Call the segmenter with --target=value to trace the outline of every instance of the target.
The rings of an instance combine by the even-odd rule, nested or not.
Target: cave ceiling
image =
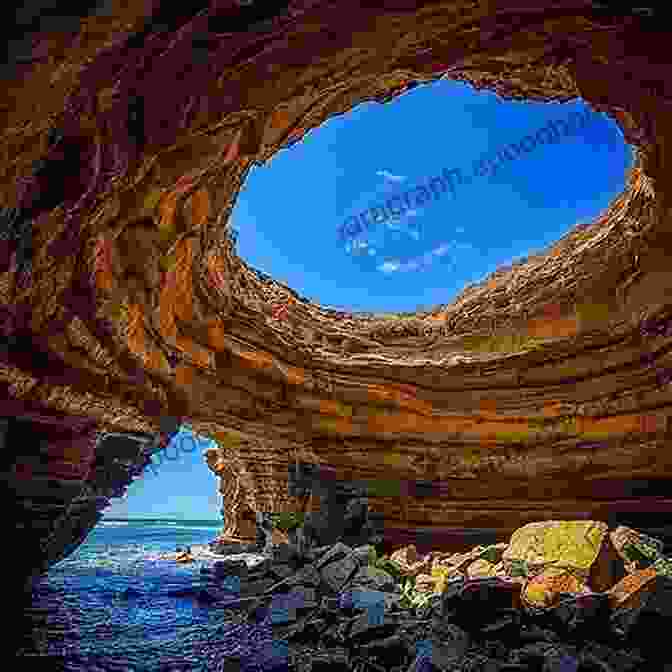
[[[605,4],[576,0],[483,0],[358,2],[297,1],[264,3],[192,2],[175,9],[171,3],[111,2],[60,30],[40,25],[5,77],[0,95],[0,335],[0,378],[5,416],[43,412],[87,420],[101,430],[154,434],[167,417],[217,441],[220,451],[208,460],[222,478],[224,496],[257,510],[287,510],[295,506],[286,489],[288,462],[299,460],[328,464],[344,476],[389,481],[435,480],[463,502],[450,508],[440,499],[390,493],[379,498],[398,525],[431,520],[448,525],[463,522],[471,501],[491,497],[492,514],[472,505],[472,524],[497,516],[496,507],[519,510],[552,496],[557,505],[533,510],[570,515],[575,497],[592,497],[598,481],[605,483],[604,498],[625,499],[620,482],[672,475],[668,423],[671,396],[670,201],[666,172],[672,91],[668,37],[646,13],[606,11]],[[444,77],[496,92],[502,99],[564,102],[580,98],[615,121],[636,155],[622,193],[586,227],[568,234],[540,254],[465,289],[453,302],[412,318],[388,319],[328,310],[261,274],[238,257],[229,230],[230,214],[249,171],[333,117],[371,100],[384,104],[418,84]],[[71,464],[89,464],[90,449],[66,453]]]

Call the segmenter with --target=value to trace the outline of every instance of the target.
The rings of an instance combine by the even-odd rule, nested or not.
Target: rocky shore
[[[662,542],[623,525],[610,530],[606,523],[595,521],[547,521],[525,525],[514,532],[508,543],[476,547],[466,553],[431,552],[421,557],[413,545],[397,550],[388,557],[378,557],[372,544],[352,547],[340,542],[298,553],[294,544],[213,544],[213,550],[221,554],[260,553],[264,557],[254,565],[236,556],[221,560],[202,570],[203,592],[213,604],[226,607],[235,623],[269,624],[275,641],[287,642],[287,659],[278,661],[278,668],[309,672],[340,670],[414,672],[444,671],[533,672],[615,672],[672,670],[672,658],[664,639],[672,630],[672,559],[664,555]],[[244,660],[229,657],[222,661],[221,670],[239,669]]]

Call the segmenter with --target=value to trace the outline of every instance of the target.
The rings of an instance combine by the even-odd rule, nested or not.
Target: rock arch
[[[654,505],[629,491],[631,480],[670,477],[672,462],[667,455],[669,403],[669,200],[666,175],[671,93],[666,35],[656,30],[656,17],[609,14],[592,2],[499,2],[496,10],[470,0],[363,2],[279,2],[247,5],[204,1],[178,17],[168,2],[107,3],[106,10],[84,17],[75,31],[36,34],[33,55],[8,75],[1,95],[0,239],[0,376],[4,416],[30,417],[42,433],[42,459],[36,472],[19,441],[4,447],[21,518],[45,512],[44,534],[58,540],[63,521],[94,519],[107,500],[91,473],[100,448],[90,441],[65,446],[83,422],[94,437],[111,430],[147,437],[157,433],[162,446],[182,420],[219,443],[254,510],[295,508],[287,491],[287,463],[298,459],[331,465],[343,476],[385,481],[370,502],[386,515],[386,534],[399,539],[413,528],[459,525],[509,528],[550,516],[604,516],[615,508],[641,510]],[[444,76],[495,91],[506,100],[569,101],[579,96],[614,119],[637,154],[624,191],[593,223],[569,234],[536,257],[469,287],[451,304],[407,320],[343,314],[305,301],[290,289],[258,273],[237,256],[228,229],[228,217],[250,167],[300,140],[307,131],[365,101],[387,102],[418,84]],[[29,497],[38,480],[59,473],[51,504]],[[429,495],[415,493],[414,481],[430,477],[437,485]],[[146,462],[149,447],[140,447],[130,470]],[[72,532],[58,544],[69,547],[81,534]],[[450,325],[434,336],[427,324]],[[658,510],[669,511],[667,500],[656,498]]]

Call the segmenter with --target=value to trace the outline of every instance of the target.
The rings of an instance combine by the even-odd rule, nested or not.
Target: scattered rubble
[[[397,550],[388,557],[378,558],[373,545],[351,547],[341,542],[306,550],[301,556],[288,542],[266,547],[264,560],[251,568],[245,561],[229,558],[216,562],[211,571],[202,570],[203,589],[213,597],[213,605],[230,609],[235,622],[265,624],[271,627],[274,641],[287,642],[287,659],[278,668],[302,671],[332,670],[426,672],[434,670],[459,671],[628,672],[638,670],[672,670],[672,658],[664,645],[665,634],[672,632],[672,559],[663,555],[663,543],[622,525],[610,531],[606,523],[595,521],[548,521],[525,525],[514,532],[508,544],[478,546],[468,553],[432,552],[420,557],[413,545]]]

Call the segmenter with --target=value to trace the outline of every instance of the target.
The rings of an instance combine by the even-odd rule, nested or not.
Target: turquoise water
[[[221,670],[226,661],[241,660],[236,670],[263,670],[282,669],[287,653],[281,642],[273,642],[270,626],[263,622],[257,625],[235,625],[224,607],[199,601],[199,590],[205,588],[199,568],[213,564],[215,557],[181,565],[160,556],[165,553],[174,553],[177,546],[191,546],[193,552],[207,551],[206,545],[216,537],[221,528],[221,521],[186,521],[168,520],[118,521],[106,519],[99,523],[76,552],[56,565],[35,584],[31,603],[22,614],[17,669],[82,671],[93,672],[176,672]]]

